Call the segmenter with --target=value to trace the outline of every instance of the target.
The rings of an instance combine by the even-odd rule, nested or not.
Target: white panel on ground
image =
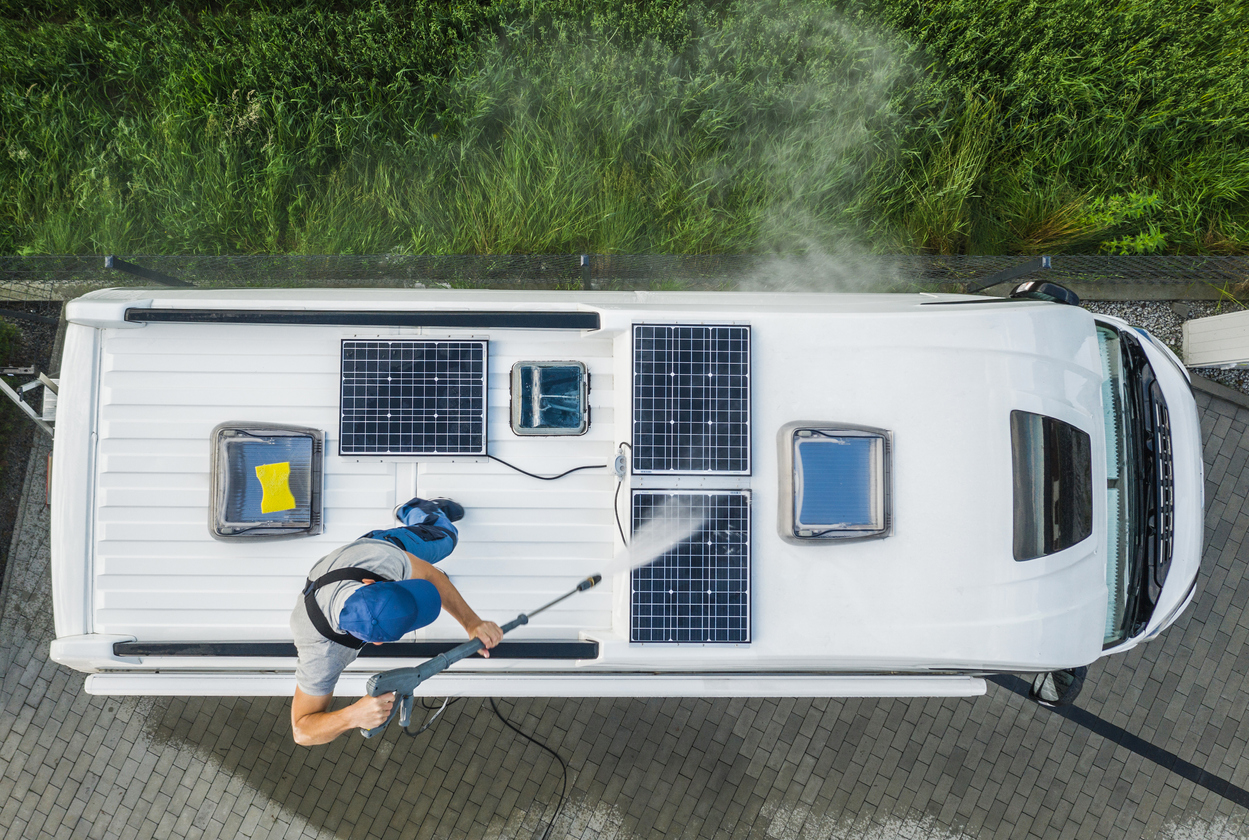
[[[1249,367],[1249,310],[1189,320],[1183,324],[1183,360],[1189,367],[1217,367],[1222,368]]]

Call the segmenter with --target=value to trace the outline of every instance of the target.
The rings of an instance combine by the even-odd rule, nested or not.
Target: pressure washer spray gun
[[[472,639],[415,667],[394,669],[374,675],[367,681],[367,690],[370,696],[378,696],[394,691],[395,699],[390,715],[385,722],[373,729],[362,729],[361,734],[368,739],[380,734],[398,713],[400,726],[405,728],[409,726],[416,688],[424,681],[446,669],[452,664],[473,654],[485,647],[479,639]],[[579,592],[586,591],[602,581],[602,574],[595,574],[581,582],[572,590],[528,614],[522,614],[500,627],[505,635],[517,627],[528,623],[530,618]]]

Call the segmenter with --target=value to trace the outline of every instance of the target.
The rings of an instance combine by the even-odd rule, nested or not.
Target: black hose
[[[510,729],[524,738],[535,744],[552,755],[560,764],[563,776],[563,784],[560,797],[557,806],[543,835],[541,840],[547,840],[559,815],[562,811],[567,791],[568,772],[566,764],[555,750],[527,734],[514,725],[504,717],[497,707],[493,698],[489,698],[491,707],[498,718]]]
[[[403,727],[399,730],[410,737],[417,737],[431,727],[438,719],[441,714],[448,708],[463,698],[446,698],[441,707],[430,706],[424,702],[424,698],[421,699],[421,706],[428,712],[433,711],[434,715],[427,717],[423,725],[416,731],[411,731],[410,727]]]
[[[499,710],[493,698],[489,698],[491,708],[502,723],[514,732],[552,755],[560,763],[562,774],[562,787],[559,801],[541,840],[547,840],[555,823],[562,811],[566,798],[568,778],[567,764],[558,753],[546,744],[529,735],[510,722]],[[436,721],[443,711],[464,698],[458,697],[444,702],[441,708],[428,705],[422,697],[420,705],[428,711],[438,710],[431,718],[430,716],[419,730],[413,732],[408,729],[401,730],[408,736],[416,737],[428,730]]]

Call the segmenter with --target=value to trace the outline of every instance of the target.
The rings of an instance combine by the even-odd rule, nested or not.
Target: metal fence
[[[507,288],[514,289],[860,291],[963,291],[978,287],[988,277],[1029,261],[1019,256],[737,255],[573,255],[311,255],[186,256],[130,255],[120,258],[185,285],[200,288]],[[1028,277],[1062,283],[1087,299],[1216,299],[1249,301],[1249,257],[1123,256],[1059,256],[1052,257],[1051,267]],[[7,300],[66,300],[100,288],[170,285],[105,266],[104,256],[0,256],[0,298]],[[988,294],[1002,294],[1010,285],[987,288]]]

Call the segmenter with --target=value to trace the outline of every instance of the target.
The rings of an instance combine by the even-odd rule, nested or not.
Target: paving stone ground
[[[1249,522],[1249,411],[1200,393],[1207,474],[1207,546],[1195,604],[1160,640],[1093,667],[1079,705],[1091,720],[1136,735],[1155,750],[1134,749],[1022,699],[1006,680],[981,698],[940,700],[578,699],[500,701],[509,719],[559,750],[569,765],[567,802],[550,836],[584,838],[1172,838],[1249,837],[1249,812],[1232,800],[1249,784],[1249,683],[1249,553],[1244,545]],[[288,700],[240,698],[102,698],[85,695],[82,676],[47,660],[53,630],[48,576],[48,522],[42,494],[46,444],[34,450],[0,621],[0,828],[5,838],[541,838],[562,787],[560,768],[548,754],[504,728],[485,701],[470,699],[453,704],[435,728],[414,740],[392,732],[380,743],[349,736],[319,748],[297,748],[290,738]],[[1168,754],[1205,771],[1197,785]]]

